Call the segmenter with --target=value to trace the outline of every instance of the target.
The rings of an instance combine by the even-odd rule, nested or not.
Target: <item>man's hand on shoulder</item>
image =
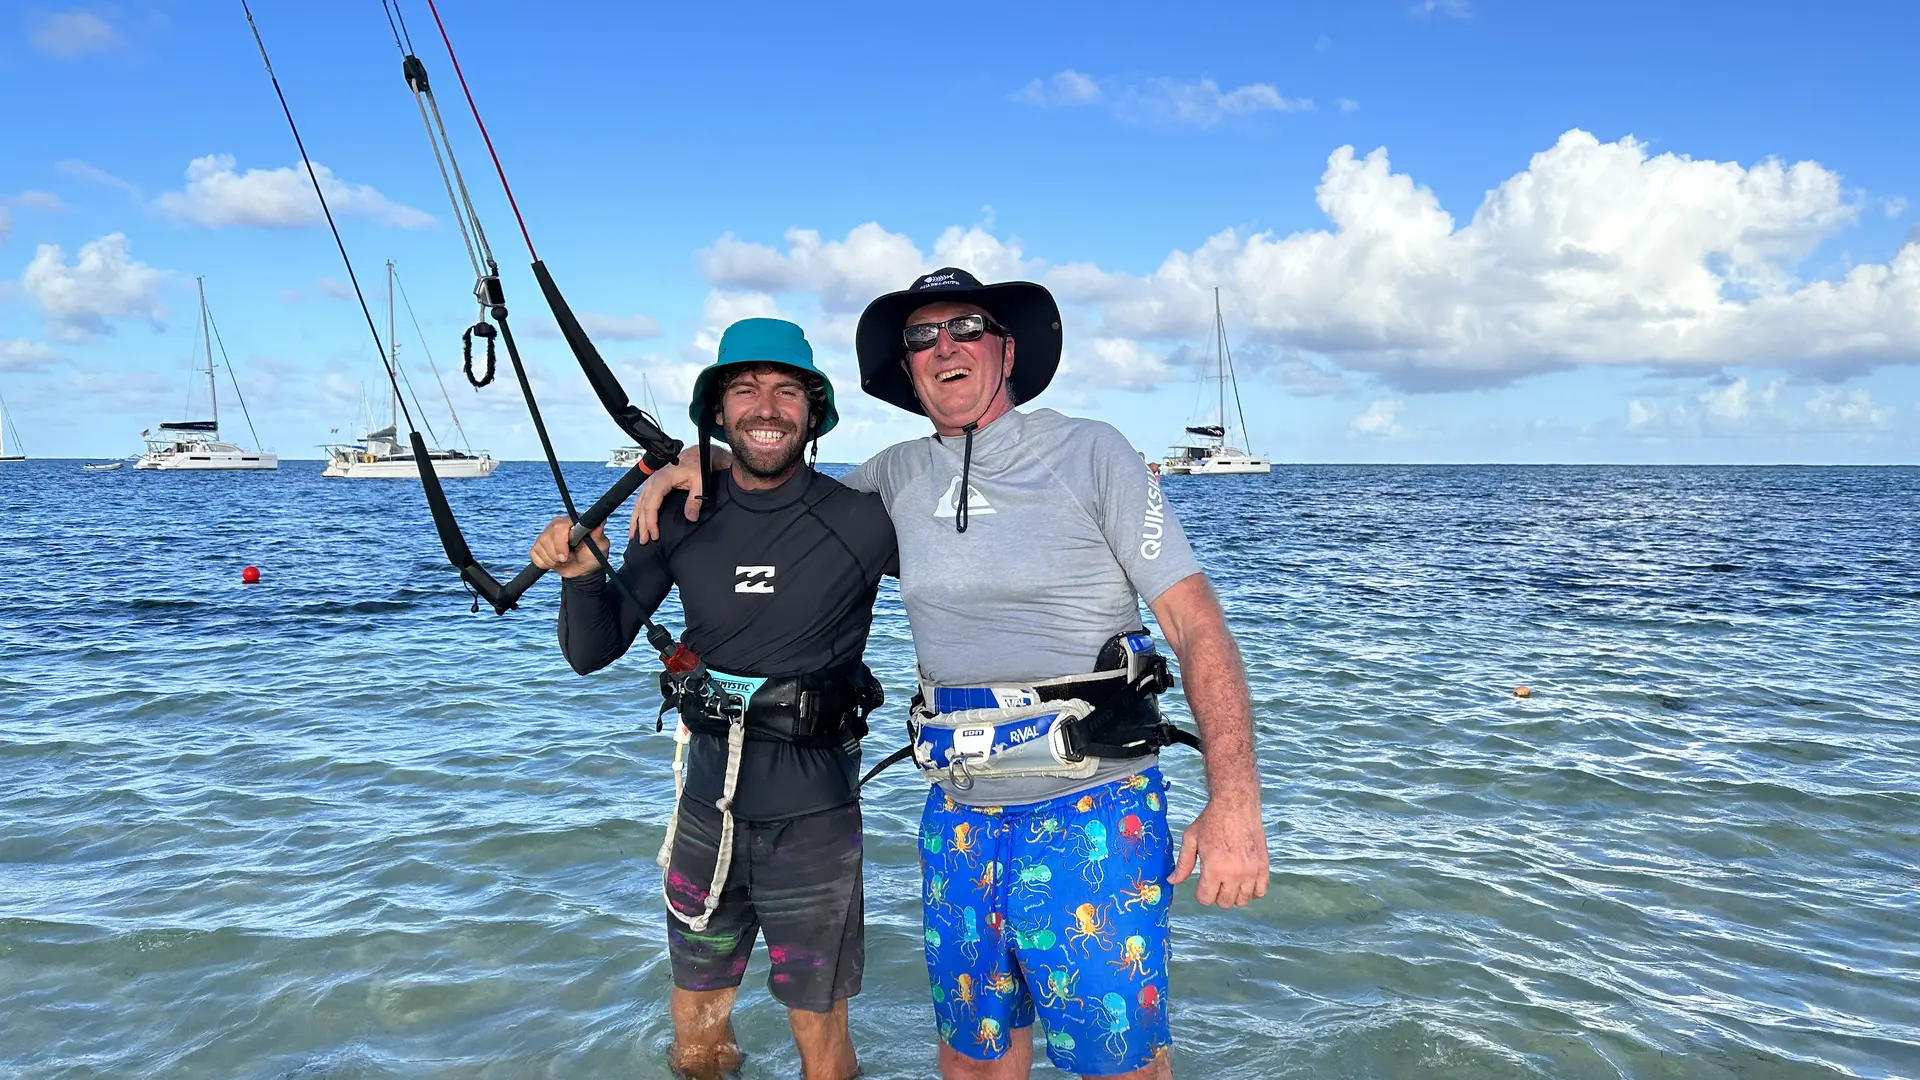
[[[641,487],[630,515],[630,539],[642,545],[658,541],[660,534],[658,521],[661,505],[674,490],[684,490],[689,492],[683,516],[690,522],[698,520],[704,499],[704,478],[701,474],[698,447],[683,450],[677,463],[656,471]],[[711,452],[712,462],[716,468],[731,467],[731,454],[716,446]]]

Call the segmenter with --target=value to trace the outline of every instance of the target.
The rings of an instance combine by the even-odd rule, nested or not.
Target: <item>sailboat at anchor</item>
[[[330,456],[321,476],[329,478],[419,479],[420,473],[411,445],[398,436],[398,378],[393,383],[388,426],[367,432],[360,444],[333,444],[325,447]],[[478,453],[428,447],[434,473],[441,479],[480,478],[491,476],[499,462],[484,451]],[[394,293],[395,289],[394,264],[387,261],[389,304],[389,361],[396,376],[400,375],[399,345],[395,331]],[[442,382],[440,386],[453,422],[464,443],[466,435]],[[440,376],[429,352],[427,356],[438,382]],[[415,410],[421,408],[415,395]]]
[[[1178,475],[1211,475],[1266,474],[1271,472],[1270,460],[1233,444],[1230,440],[1229,415],[1226,408],[1227,390],[1231,383],[1236,414],[1239,418],[1240,443],[1244,445],[1248,439],[1220,305],[1218,287],[1214,291],[1215,306],[1214,337],[1216,344],[1216,373],[1202,379],[1214,378],[1219,384],[1216,422],[1186,426],[1184,434],[1199,437],[1169,447],[1173,452],[1157,465],[1159,473]]]
[[[201,319],[201,335],[205,342],[211,419],[161,422],[157,434],[142,431],[148,450],[133,463],[136,470],[179,471],[253,471],[278,469],[277,454],[264,451],[248,451],[219,437],[219,419],[213,350],[217,330],[213,326],[205,295],[203,276],[197,281]],[[229,361],[228,370],[251,432],[252,424]]]

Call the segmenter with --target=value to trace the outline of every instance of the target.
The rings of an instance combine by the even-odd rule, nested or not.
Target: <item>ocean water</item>
[[[1228,1077],[1920,1077],[1920,469],[1282,467],[1268,477],[1168,478],[1166,487],[1221,595],[1249,666],[1274,876],[1266,899],[1228,913],[1176,899],[1172,1007],[1178,1075]],[[650,665],[637,656],[588,679],[572,675],[556,650],[552,582],[507,617],[475,613],[440,552],[415,483],[322,481],[315,461],[263,475],[84,474],[73,460],[0,465],[0,1077],[469,1078],[663,1076],[670,1029],[657,852],[672,790]],[[903,767],[879,780],[866,800],[869,972],[851,1018],[867,1077],[932,1076],[932,1023],[920,943],[914,829],[924,784]],[[451,484],[470,541],[499,576],[514,570],[558,502],[542,465],[509,462],[492,479]],[[766,995],[764,954],[754,959],[736,1018],[752,1078],[798,1075],[781,1008]],[[889,586],[878,609],[869,660],[901,702],[913,664],[907,625]],[[1168,755],[1176,824],[1196,813],[1205,784],[1195,755]],[[898,744],[896,705],[868,740],[869,761]],[[585,462],[568,470],[583,493],[616,475]]]

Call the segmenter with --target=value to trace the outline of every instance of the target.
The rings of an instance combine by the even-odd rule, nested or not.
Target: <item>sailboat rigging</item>
[[[26,460],[23,444],[11,415],[6,406],[3,398],[0,398],[0,462],[21,461]],[[13,445],[18,452],[8,453],[8,432],[11,433]]]
[[[1185,435],[1199,437],[1172,445],[1173,452],[1158,464],[1161,474],[1192,475],[1264,474],[1271,471],[1270,460],[1230,443],[1227,391],[1231,383],[1235,414],[1239,416],[1240,442],[1245,444],[1247,433],[1220,305],[1218,287],[1214,289],[1215,313],[1213,337],[1216,345],[1215,374],[1210,377],[1218,383],[1217,422],[1185,426]],[[1202,376],[1203,387],[1208,377]]]
[[[372,478],[419,479],[420,469],[413,448],[399,442],[398,429],[400,395],[397,383],[390,398],[389,422],[385,427],[365,433],[361,444],[328,444],[329,460],[321,475],[331,478]],[[427,456],[438,475],[447,478],[483,478],[492,475],[499,462],[488,454],[428,447]],[[400,364],[394,304],[397,278],[392,260],[386,261],[389,302],[388,363],[405,378]],[[439,385],[453,421],[464,442],[465,434],[442,380]],[[428,351],[426,355],[438,381],[439,372]],[[414,395],[414,405],[419,408],[418,394]],[[419,339],[425,351],[424,335]]]
[[[206,373],[208,382],[210,419],[164,422],[159,425],[157,435],[142,431],[148,450],[134,464],[135,469],[165,471],[257,471],[278,469],[277,454],[257,450],[251,452],[220,438],[217,384],[213,352],[219,334],[212,321],[202,276],[196,278],[201,319],[201,338],[205,341]],[[259,442],[222,341],[221,352],[256,448]]]

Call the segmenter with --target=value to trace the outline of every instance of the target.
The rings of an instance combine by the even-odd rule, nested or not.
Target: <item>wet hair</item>
[[[735,381],[744,376],[759,374],[795,374],[802,383],[808,402],[808,429],[810,433],[826,420],[828,403],[826,379],[818,373],[799,370],[786,365],[767,361],[751,361],[725,367],[720,370],[711,384],[710,408],[720,408],[720,400]]]

